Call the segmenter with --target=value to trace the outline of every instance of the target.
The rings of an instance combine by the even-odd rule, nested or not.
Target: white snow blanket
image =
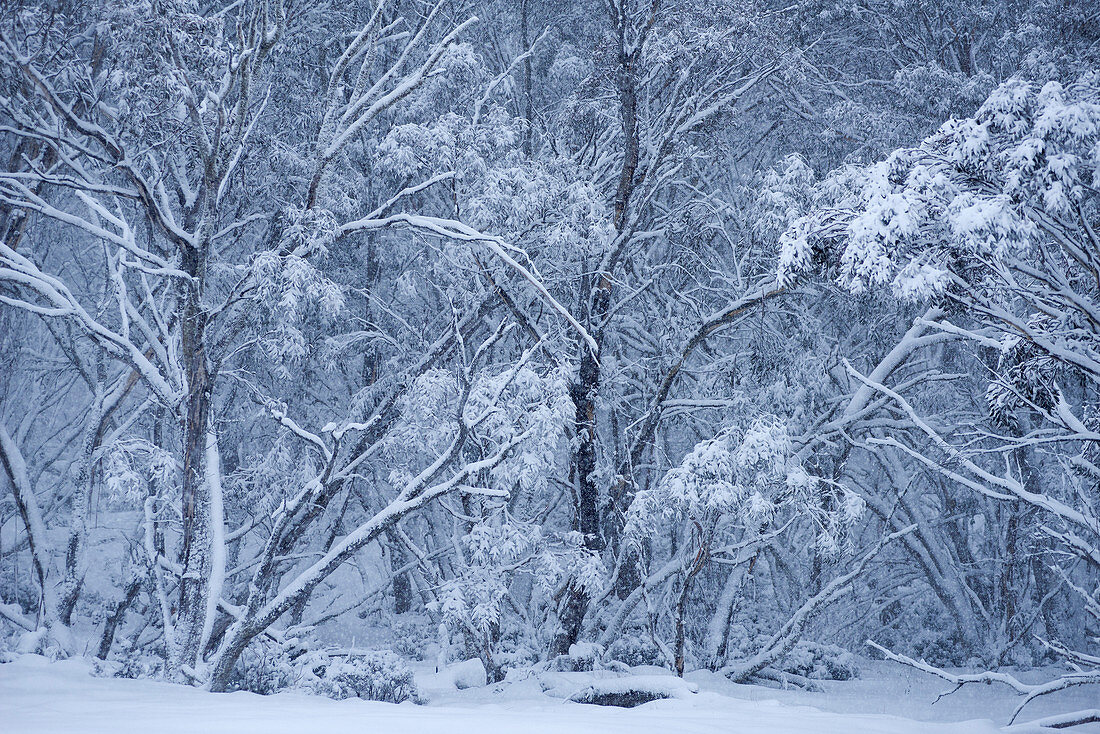
[[[749,701],[705,691],[688,697],[663,700],[628,709],[576,704],[542,695],[536,683],[507,690],[481,689],[497,697],[463,703],[449,701],[443,705],[389,704],[356,700],[335,701],[299,694],[264,696],[246,693],[216,694],[166,683],[89,677],[87,662],[50,663],[41,658],[28,656],[0,666],[0,730],[14,734],[316,734],[361,734],[367,732],[419,734],[749,734],[989,734],[998,730],[991,722],[979,720],[948,724],[921,722],[885,715],[834,714],[803,706],[790,706],[771,701]]]

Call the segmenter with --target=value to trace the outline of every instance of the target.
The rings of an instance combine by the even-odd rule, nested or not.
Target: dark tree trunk
[[[179,560],[182,570],[179,586],[179,608],[177,620],[178,646],[180,657],[176,664],[192,665],[197,660],[205,613],[205,580],[209,570],[208,526],[209,496],[203,491],[206,438],[209,426],[212,394],[212,381],[206,349],[206,334],[208,314],[202,306],[200,285],[204,271],[203,256],[197,247],[184,248],[183,269],[195,279],[185,294],[181,323],[181,339],[182,355],[188,381],[183,433],[183,470],[181,496],[182,522],[181,552]]]
[[[601,377],[599,348],[603,342],[603,332],[611,306],[613,281],[611,271],[618,259],[617,253],[610,253],[588,283],[585,324],[598,346],[596,353],[582,342],[577,382],[571,387],[571,396],[576,409],[574,425],[576,448],[573,454],[571,467],[575,489],[574,529],[583,535],[585,547],[596,552],[604,548],[599,502],[599,493],[595,475],[598,453],[596,405]],[[627,223],[630,200],[636,184],[635,178],[639,160],[639,143],[637,125],[637,99],[634,76],[637,50],[628,53],[627,32],[628,17],[612,11],[612,24],[619,48],[619,67],[616,79],[623,136],[623,156],[614,202],[614,229],[621,234]],[[551,654],[566,654],[579,635],[588,604],[585,594],[575,583],[568,587],[559,615],[561,628],[552,646]]]
[[[524,114],[526,122],[523,141],[523,148],[526,155],[531,156],[533,148],[533,124],[532,64],[530,55],[523,60]],[[529,48],[528,0],[521,0],[520,9],[520,31],[522,47],[525,53]]]
[[[596,419],[596,402],[600,380],[599,357],[582,344],[578,379],[571,389],[571,397],[576,408],[574,426],[576,446],[572,459],[572,472],[575,490],[574,503],[573,529],[582,534],[584,547],[592,552],[601,550],[599,491],[595,475],[597,454]],[[584,590],[572,582],[567,589],[559,614],[561,628],[552,645],[551,655],[567,655],[570,646],[577,641],[589,602]]]
[[[394,576],[392,584],[392,591],[394,598],[394,613],[403,614],[412,610],[413,592],[410,578],[408,573],[402,573]],[[407,564],[407,556],[399,540],[394,534],[389,533],[389,548],[391,556],[390,560],[391,566],[395,570],[401,568]]]
[[[143,575],[135,575],[130,581],[122,598],[106,618],[97,655],[98,659],[105,660],[108,656],[118,627],[125,616],[126,612],[136,599],[144,580]]]

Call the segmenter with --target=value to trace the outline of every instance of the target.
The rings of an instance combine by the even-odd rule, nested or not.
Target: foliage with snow
[[[1096,716],[1043,703],[1100,682],[1100,39],[1096,0],[960,3],[937,0],[762,0],[467,0],[20,0],[0,9],[0,657],[94,658],[104,681],[151,677],[197,688],[407,701],[523,688],[593,703],[724,707],[694,683],[859,691],[857,654],[879,655],[962,688],[989,681],[1019,695],[1020,710],[996,716],[1068,727]]]

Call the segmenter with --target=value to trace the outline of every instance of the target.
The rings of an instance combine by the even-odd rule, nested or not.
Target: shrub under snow
[[[421,699],[411,670],[402,658],[389,650],[357,652],[342,656],[333,656],[323,652],[309,653],[303,664],[299,684],[315,693],[338,699],[357,698],[395,703],[400,703],[409,700],[420,704]]]

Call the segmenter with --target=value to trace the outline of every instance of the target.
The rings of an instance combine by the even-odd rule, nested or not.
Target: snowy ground
[[[719,734],[932,734],[996,732],[1012,707],[1012,699],[987,686],[954,700],[928,705],[940,686],[919,673],[910,674],[872,662],[864,680],[829,685],[824,693],[802,693],[728,684],[707,676],[695,676],[702,692],[684,699],[657,701],[629,710],[569,703],[545,696],[536,680],[464,691],[446,691],[425,680],[430,706],[396,705],[354,700],[336,701],[297,694],[264,697],[246,693],[212,694],[159,682],[92,678],[87,663],[76,661],[52,663],[30,656],[0,666],[0,731],[22,734],[219,734],[391,734],[567,734]],[[1059,708],[1095,705],[1094,691],[1032,710],[1030,719]],[[1099,732],[1098,728],[1081,727],[1073,732]]]

